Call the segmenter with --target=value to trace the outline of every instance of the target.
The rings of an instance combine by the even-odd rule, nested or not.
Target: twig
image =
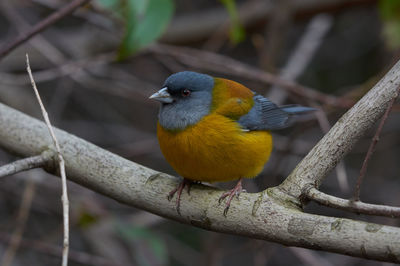
[[[31,169],[40,167],[50,160],[51,160],[52,154],[52,153],[47,151],[39,155],[30,157],[15,161],[6,165],[1,166],[0,169],[0,177],[4,177],[10,175],[23,171],[25,171]]]
[[[35,184],[32,179],[28,179],[25,183],[25,188],[23,193],[22,200],[18,213],[16,221],[16,227],[10,239],[10,243],[2,258],[1,265],[4,266],[9,266],[12,262],[16,252],[19,248],[23,233],[24,233],[29,214],[31,207],[32,202],[35,192]]]
[[[29,45],[36,50],[52,63],[58,65],[65,61],[63,53],[50,43],[42,34],[38,33],[34,38],[29,39]],[[2,15],[13,25],[17,31],[16,36],[18,36],[30,30],[32,26],[30,22],[26,20],[26,16],[19,13],[12,5],[15,4],[15,1],[0,1],[0,7]],[[26,80],[26,73],[25,78]]]
[[[61,9],[56,11],[46,18],[38,23],[29,30],[21,34],[15,39],[1,49],[0,50],[0,60],[21,44],[30,39],[30,38],[44,30],[51,25],[55,23],[67,15],[71,13],[76,9],[81,6],[89,2],[91,0],[74,0]]]
[[[360,201],[356,201],[344,199],[329,195],[319,191],[316,188],[312,187],[305,191],[304,195],[309,199],[317,202],[323,205],[347,211],[355,212],[355,213],[371,215],[382,216],[394,218],[400,218],[400,207],[397,207],[364,203]]]
[[[360,172],[359,176],[357,180],[356,186],[353,198],[356,202],[360,200],[360,191],[361,185],[365,176],[368,164],[369,161],[371,157],[375,150],[375,147],[378,141],[379,141],[379,137],[383,127],[387,119],[395,101],[397,97],[400,92],[400,85],[397,90],[397,94],[393,97],[388,106],[382,118],[375,134],[370,145],[363,163]]]
[[[56,148],[59,164],[60,173],[62,182],[62,194],[63,214],[64,234],[63,243],[63,247],[62,266],[67,266],[68,262],[69,238],[69,205],[67,192],[67,188],[65,168],[65,163],[63,157],[61,153],[61,149],[54,133],[47,113],[42,102],[33,77],[32,72],[30,67],[28,54],[26,54],[27,69],[33,88],[42,111],[43,116],[53,141]]]
[[[115,33],[114,27],[112,19],[107,16],[104,15],[104,11],[103,14],[96,6],[92,9],[88,10],[78,10],[71,15],[73,16],[85,20],[92,25],[111,33]],[[60,8],[62,5],[62,1],[46,0],[33,0],[31,1],[46,8],[55,10]]]

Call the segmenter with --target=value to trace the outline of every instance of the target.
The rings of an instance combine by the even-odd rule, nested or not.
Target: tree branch
[[[293,171],[279,187],[280,189],[298,199],[300,198],[305,189],[311,185],[318,188],[326,176],[337,164],[353,147],[357,141],[381,116],[386,110],[393,98],[397,97],[398,91],[400,84],[400,60],[392,68],[374,87],[345,114],[339,120],[331,129],[296,167]]]
[[[323,205],[334,208],[352,212],[371,215],[384,216],[389,217],[396,218],[400,217],[400,207],[396,207],[381,205],[365,203],[360,201],[349,200],[343,199],[329,195],[317,190],[316,188],[311,187],[305,191],[305,195],[308,199],[313,200]]]
[[[10,175],[23,171],[24,171],[35,168],[42,167],[48,162],[53,159],[52,158],[53,154],[51,151],[46,151],[40,155],[30,157],[15,161],[11,163],[4,165],[0,167],[0,177],[4,177]]]
[[[165,197],[177,184],[177,179],[127,160],[56,128],[55,133],[60,144],[69,176],[71,180],[123,203],[184,223],[214,231],[240,235],[277,242],[282,244],[317,249],[366,258],[400,263],[400,244],[400,228],[367,223],[359,221],[303,213],[297,206],[286,200],[282,200],[282,191],[273,187],[260,193],[242,193],[239,201],[234,200],[226,219],[222,214],[224,206],[217,204],[221,191],[202,185],[194,185],[190,195],[184,193],[182,197],[181,210],[182,215],[177,214],[174,202],[169,202]],[[41,122],[0,103],[0,146],[20,155],[29,156],[36,154],[45,147],[52,147],[52,139],[48,136],[46,126]],[[49,166],[45,170],[57,174],[56,168]]]
[[[370,204],[359,201],[349,200],[340,198],[323,193],[312,187],[311,187],[305,191],[305,195],[308,199],[313,200],[317,202],[322,205],[339,209],[353,212],[362,214],[391,217],[392,218],[400,218],[400,207],[395,207],[383,205]]]
[[[217,204],[221,191],[202,185],[195,185],[190,195],[186,193],[182,194],[181,211],[182,215],[177,214],[174,202],[170,202],[165,198],[169,191],[176,187],[177,180],[168,175],[150,169],[120,157],[59,129],[54,130],[60,145],[68,173],[71,180],[123,203],[184,223],[214,231],[240,235],[277,242],[282,244],[322,250],[371,259],[400,263],[400,228],[375,224],[352,220],[305,213],[301,211],[299,200],[304,196],[305,189],[311,186],[318,187],[328,173],[354,145],[364,132],[376,122],[386,109],[391,99],[397,96],[397,88],[400,83],[400,62],[398,62],[374,88],[369,92],[333,126],[329,132],[303,160],[280,187],[271,188],[259,193],[242,193],[239,201],[233,201],[227,217],[222,216],[224,206]],[[46,126],[41,122],[0,103],[0,146],[22,156],[32,156],[38,154],[46,147],[52,147],[52,139],[48,135]],[[52,165],[46,167],[47,171],[57,174],[57,168]]]

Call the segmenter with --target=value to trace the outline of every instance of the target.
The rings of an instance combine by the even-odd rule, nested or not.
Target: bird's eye
[[[186,97],[190,95],[191,93],[191,91],[190,90],[185,88],[186,89],[182,89],[181,93],[183,97]]]

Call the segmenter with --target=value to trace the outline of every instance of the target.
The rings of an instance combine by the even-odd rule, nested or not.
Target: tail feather
[[[316,111],[317,109],[311,107],[307,107],[298,105],[283,105],[285,106],[280,106],[280,109],[288,113],[293,114],[301,114]]]

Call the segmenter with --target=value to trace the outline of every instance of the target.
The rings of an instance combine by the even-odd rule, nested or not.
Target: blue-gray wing
[[[273,130],[285,128],[291,126],[295,120],[295,117],[298,115],[310,112],[315,110],[314,108],[306,107],[298,105],[292,105],[278,106],[264,97],[260,95],[256,95],[253,97],[254,101],[254,105],[252,109],[245,115],[239,118],[238,122],[244,129],[253,130]]]

